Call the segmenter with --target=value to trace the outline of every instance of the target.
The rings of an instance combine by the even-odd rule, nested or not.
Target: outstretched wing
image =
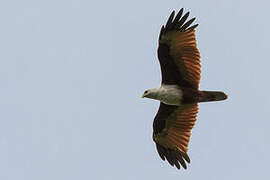
[[[195,28],[199,25],[197,24],[190,26],[195,19],[193,18],[186,22],[189,15],[189,11],[182,17],[183,11],[183,7],[179,12],[174,19],[175,12],[173,11],[168,20],[166,26],[162,26],[159,37],[158,56],[161,68],[162,76],[162,84],[177,84],[183,87],[190,87],[198,89],[200,78],[200,54],[196,44],[195,33]]]
[[[191,134],[191,130],[195,124],[196,118],[198,111],[198,104],[190,104],[179,106],[172,106],[161,103],[157,114],[154,120],[153,127],[154,130],[153,135],[153,140],[155,141],[157,150],[162,160],[166,160],[173,166],[175,165],[179,170],[181,165],[185,170],[187,167],[185,161],[189,163],[191,162],[187,154],[188,149],[188,145]]]

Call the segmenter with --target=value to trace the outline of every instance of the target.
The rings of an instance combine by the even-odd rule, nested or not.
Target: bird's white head
[[[158,95],[159,89],[157,88],[152,88],[154,89],[149,89],[145,91],[144,92],[142,96],[142,98],[146,97],[147,98],[154,99],[158,99]]]
[[[181,104],[181,100],[183,95],[183,93],[179,86],[177,85],[162,85],[161,87],[157,88],[150,89],[146,90],[142,96],[142,98],[146,97],[152,99],[158,100],[166,104],[171,105],[179,105]]]

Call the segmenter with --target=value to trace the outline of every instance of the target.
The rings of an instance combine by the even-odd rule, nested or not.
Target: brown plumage
[[[169,106],[162,103],[161,102],[159,110],[156,116],[153,124],[154,130],[153,135],[153,139],[156,143],[157,150],[160,156],[165,161],[165,157],[171,165],[175,165],[179,169],[180,167],[178,161],[186,170],[186,164],[184,160],[186,160],[189,164],[190,160],[187,154],[189,140],[191,134],[191,130],[195,123],[198,110],[198,106],[196,102],[196,104],[191,104],[180,106]]]
[[[198,111],[198,102],[203,102],[223,100],[228,97],[223,92],[203,91],[199,91],[200,74],[201,76],[200,54],[196,44],[195,33],[195,29],[199,24],[191,25],[195,21],[195,17],[187,21],[189,14],[189,12],[183,15],[183,7],[174,18],[175,12],[172,12],[165,26],[162,26],[159,37],[158,57],[160,63],[162,78],[162,85],[164,88],[157,89],[153,92],[145,91],[143,97],[146,97],[159,100],[161,101],[159,109],[153,123],[153,139],[155,142],[158,153],[163,160],[167,160],[171,166],[176,166],[179,170],[181,166],[185,169],[187,168],[186,162],[191,163],[187,153],[189,140],[191,135],[191,130],[195,124]],[[175,105],[164,103],[170,101],[164,101],[164,96],[160,96],[160,94],[165,93],[165,95],[172,96],[163,90],[166,89],[167,85],[172,85],[176,89],[170,92],[176,93],[176,97],[180,97],[181,101]]]
[[[185,21],[189,14],[189,12],[184,15],[183,18],[178,20],[181,16],[183,12],[183,7],[179,12],[176,17],[172,23],[170,23],[170,18],[173,17],[175,12],[173,11],[169,19],[166,26],[162,26],[159,39],[158,57],[160,62],[162,74],[162,83],[167,84],[177,84],[182,87],[192,87],[198,89],[200,78],[200,54],[197,48],[195,36],[195,28],[199,25],[197,24],[188,28],[187,24],[188,26],[196,19],[194,18],[185,23]]]

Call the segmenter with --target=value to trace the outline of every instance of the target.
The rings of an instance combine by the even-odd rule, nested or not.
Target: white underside
[[[179,87],[180,86],[174,85],[166,85],[162,84],[160,88],[158,90],[158,100],[159,100],[164,103],[170,105],[181,105],[181,101],[183,96],[183,92],[182,91]]]

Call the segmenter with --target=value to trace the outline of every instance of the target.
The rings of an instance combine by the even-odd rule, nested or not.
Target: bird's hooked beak
[[[142,94],[141,98],[148,97],[149,93],[149,90],[145,90],[147,91],[144,91],[143,96]]]

